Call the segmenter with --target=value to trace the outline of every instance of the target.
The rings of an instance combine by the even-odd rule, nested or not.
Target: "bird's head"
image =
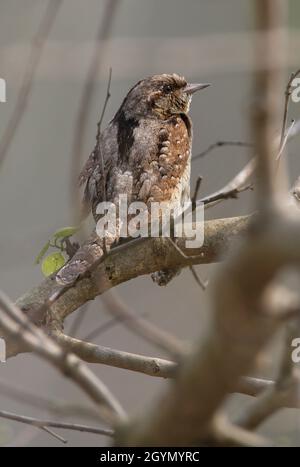
[[[209,84],[199,84],[187,83],[185,79],[176,74],[162,74],[149,77],[138,82],[128,93],[122,104],[121,108],[127,118],[154,117],[164,119],[168,118],[175,114],[184,113],[188,113],[193,93],[209,86]]]

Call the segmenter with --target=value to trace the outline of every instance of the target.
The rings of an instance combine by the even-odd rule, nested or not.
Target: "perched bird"
[[[120,194],[127,194],[128,202],[141,201],[148,204],[154,201],[182,204],[190,198],[190,171],[192,140],[192,124],[188,114],[192,97],[195,92],[205,88],[210,84],[190,84],[182,77],[176,74],[162,74],[149,77],[138,82],[127,94],[115,116],[101,135],[99,142],[87,161],[79,177],[79,183],[85,187],[83,202],[85,214],[91,209],[96,220],[96,208],[100,201],[109,201],[117,204]],[[58,274],[58,279],[68,283],[67,272],[76,274],[75,260],[80,274],[84,269],[84,255],[80,250]],[[169,271],[165,271],[153,277],[161,286],[169,280]],[[107,247],[118,239],[114,238]]]

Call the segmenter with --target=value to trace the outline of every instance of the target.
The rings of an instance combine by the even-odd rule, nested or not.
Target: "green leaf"
[[[66,261],[64,257],[61,253],[58,252],[50,254],[43,260],[41,268],[42,269],[42,273],[47,277],[56,272],[66,263]]]
[[[73,236],[79,229],[79,227],[75,227],[69,226],[71,227],[65,227],[56,231],[53,235],[53,239],[63,238],[67,238]]]
[[[40,251],[35,260],[35,264],[39,264],[41,260],[48,250],[50,246],[50,241],[48,241],[43,247]]]

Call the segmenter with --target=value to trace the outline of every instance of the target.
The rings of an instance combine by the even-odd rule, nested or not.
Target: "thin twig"
[[[285,148],[289,135],[291,132],[295,124],[295,120],[293,120],[292,119],[291,124],[286,133],[280,146],[279,152],[278,153],[276,157],[276,161],[278,161],[281,157]]]
[[[5,129],[0,142],[0,167],[3,162],[20,123],[27,105],[34,79],[44,48],[46,42],[58,12],[63,0],[49,0],[47,6],[46,10],[32,43],[29,60],[28,60],[22,83],[12,115]]]
[[[200,199],[203,203],[207,203],[211,200],[214,199],[218,202],[229,194],[229,195],[235,191],[246,185],[247,182],[254,172],[256,165],[256,159],[252,158],[242,169],[242,170],[235,175],[228,183],[219,190]],[[299,129],[300,131],[300,126]]]
[[[199,275],[197,273],[194,267],[192,266],[193,265],[189,266],[190,271],[191,271],[193,276],[197,283],[200,287],[201,289],[205,291],[207,287],[208,283],[208,281],[203,281]]]
[[[109,99],[110,99],[111,95],[110,89],[111,89],[112,72],[112,68],[110,66],[109,70],[109,74],[107,86],[105,99],[100,117],[100,118],[97,125],[97,135],[96,139],[99,147],[99,145],[101,134],[101,129],[104,117]]]
[[[10,384],[5,381],[0,380],[0,394],[8,398],[22,403],[28,406],[41,409],[46,410],[56,415],[63,416],[76,416],[85,419],[94,420],[98,423],[102,420],[97,411],[90,407],[79,404],[75,402],[74,403],[65,401],[55,400],[48,398],[39,394],[32,393],[27,390],[19,388],[15,385]]]
[[[195,205],[197,200],[198,194],[203,177],[200,174],[197,178],[194,192],[191,200],[192,202],[192,206],[194,206]]]
[[[105,202],[106,200],[106,192],[105,171],[103,153],[102,154],[100,142],[101,136],[101,129],[104,117],[108,102],[111,96],[110,89],[111,85],[112,73],[112,68],[110,68],[109,71],[109,75],[107,87],[105,100],[103,106],[100,118],[97,125],[97,130],[96,141],[95,152],[96,152],[100,155],[102,178],[103,201]]]
[[[38,427],[43,431],[44,431],[49,434],[49,435],[54,437],[54,438],[58,440],[64,444],[67,444],[68,441],[64,438],[56,433],[52,430],[45,426],[41,426],[43,427]]]
[[[285,100],[284,111],[282,127],[279,148],[281,149],[282,146],[284,141],[286,131],[286,127],[290,98],[292,91],[292,85],[293,81],[300,73],[300,69],[296,70],[298,71],[292,73],[287,84],[285,92]]]
[[[253,144],[245,142],[239,141],[217,141],[209,146],[203,151],[192,158],[193,162],[198,159],[204,157],[217,148],[226,146],[237,147],[253,148]]]
[[[107,198],[106,193],[105,165],[103,155],[101,148],[101,129],[103,120],[109,99],[110,99],[111,95],[110,91],[112,75],[112,67],[109,70],[109,75],[105,99],[100,118],[98,122],[97,127],[96,144],[94,149],[94,153],[101,162],[101,177],[103,197],[103,201],[105,202]],[[104,254],[107,254],[106,237],[104,235],[103,242],[103,250]]]
[[[21,415],[11,412],[0,410],[0,417],[6,419],[15,421],[29,425],[35,426],[39,428],[50,427],[90,433],[101,435],[109,436],[113,436],[113,431],[108,429],[92,427],[91,426],[72,423],[58,422],[57,421],[45,420],[40,419]]]
[[[186,259],[191,261],[201,257],[201,253],[198,255],[189,255],[185,254],[181,247],[177,244],[176,240],[170,237],[167,237],[167,241],[172,245],[182,258]],[[190,264],[187,265],[190,266]]]
[[[214,195],[207,196],[201,200],[204,204],[206,207],[210,207],[211,204],[215,205],[215,203],[220,201],[222,200],[231,199],[235,199],[237,198],[239,193],[249,190],[253,190],[253,184],[248,184],[248,185],[230,190],[214,194]]]
[[[223,200],[222,195],[226,195],[231,193],[233,191],[239,189],[244,186],[246,186],[247,182],[254,172],[256,168],[256,157],[253,157],[229,182],[219,190],[213,193],[202,198],[201,201],[205,203],[208,199],[216,198],[220,195]],[[289,141],[295,137],[300,134],[300,120],[297,120],[291,129],[287,136],[287,141]],[[279,137],[275,138],[275,143],[278,144],[279,142]],[[220,200],[215,203],[220,202]]]

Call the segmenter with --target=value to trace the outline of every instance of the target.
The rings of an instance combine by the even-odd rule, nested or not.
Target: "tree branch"
[[[113,436],[113,431],[108,429],[92,427],[91,426],[72,423],[60,422],[48,420],[44,420],[17,414],[10,412],[0,410],[0,418],[2,418],[15,421],[29,425],[35,426],[39,428],[49,427],[83,432],[96,434],[101,435],[109,436]]]
[[[71,379],[94,401],[98,408],[100,414],[107,423],[113,424],[117,421],[125,419],[126,415],[119,403],[105,386],[76,356],[65,351],[58,345],[40,329],[30,322],[26,316],[15,306],[2,291],[0,294],[0,325],[11,338],[25,348],[34,352],[59,370],[65,376]]]
[[[115,248],[98,264],[91,271],[89,277],[82,277],[52,305],[52,314],[60,326],[67,316],[83,304],[119,284],[130,280],[141,275],[148,274],[166,268],[183,267],[193,264],[205,264],[217,261],[224,252],[231,248],[239,237],[245,233],[249,224],[249,216],[241,217],[211,220],[204,223],[204,245],[199,249],[190,249],[185,247],[185,238],[179,239],[178,245],[187,256],[198,256],[190,260],[176,253],[167,239],[159,238],[148,238],[136,239],[128,243]],[[49,277],[17,300],[17,305],[31,321],[39,327],[48,328],[48,314],[43,306],[56,288],[55,277]],[[7,346],[7,358],[29,350],[25,345],[21,346],[19,341],[10,338],[0,325],[0,335],[5,338]]]

